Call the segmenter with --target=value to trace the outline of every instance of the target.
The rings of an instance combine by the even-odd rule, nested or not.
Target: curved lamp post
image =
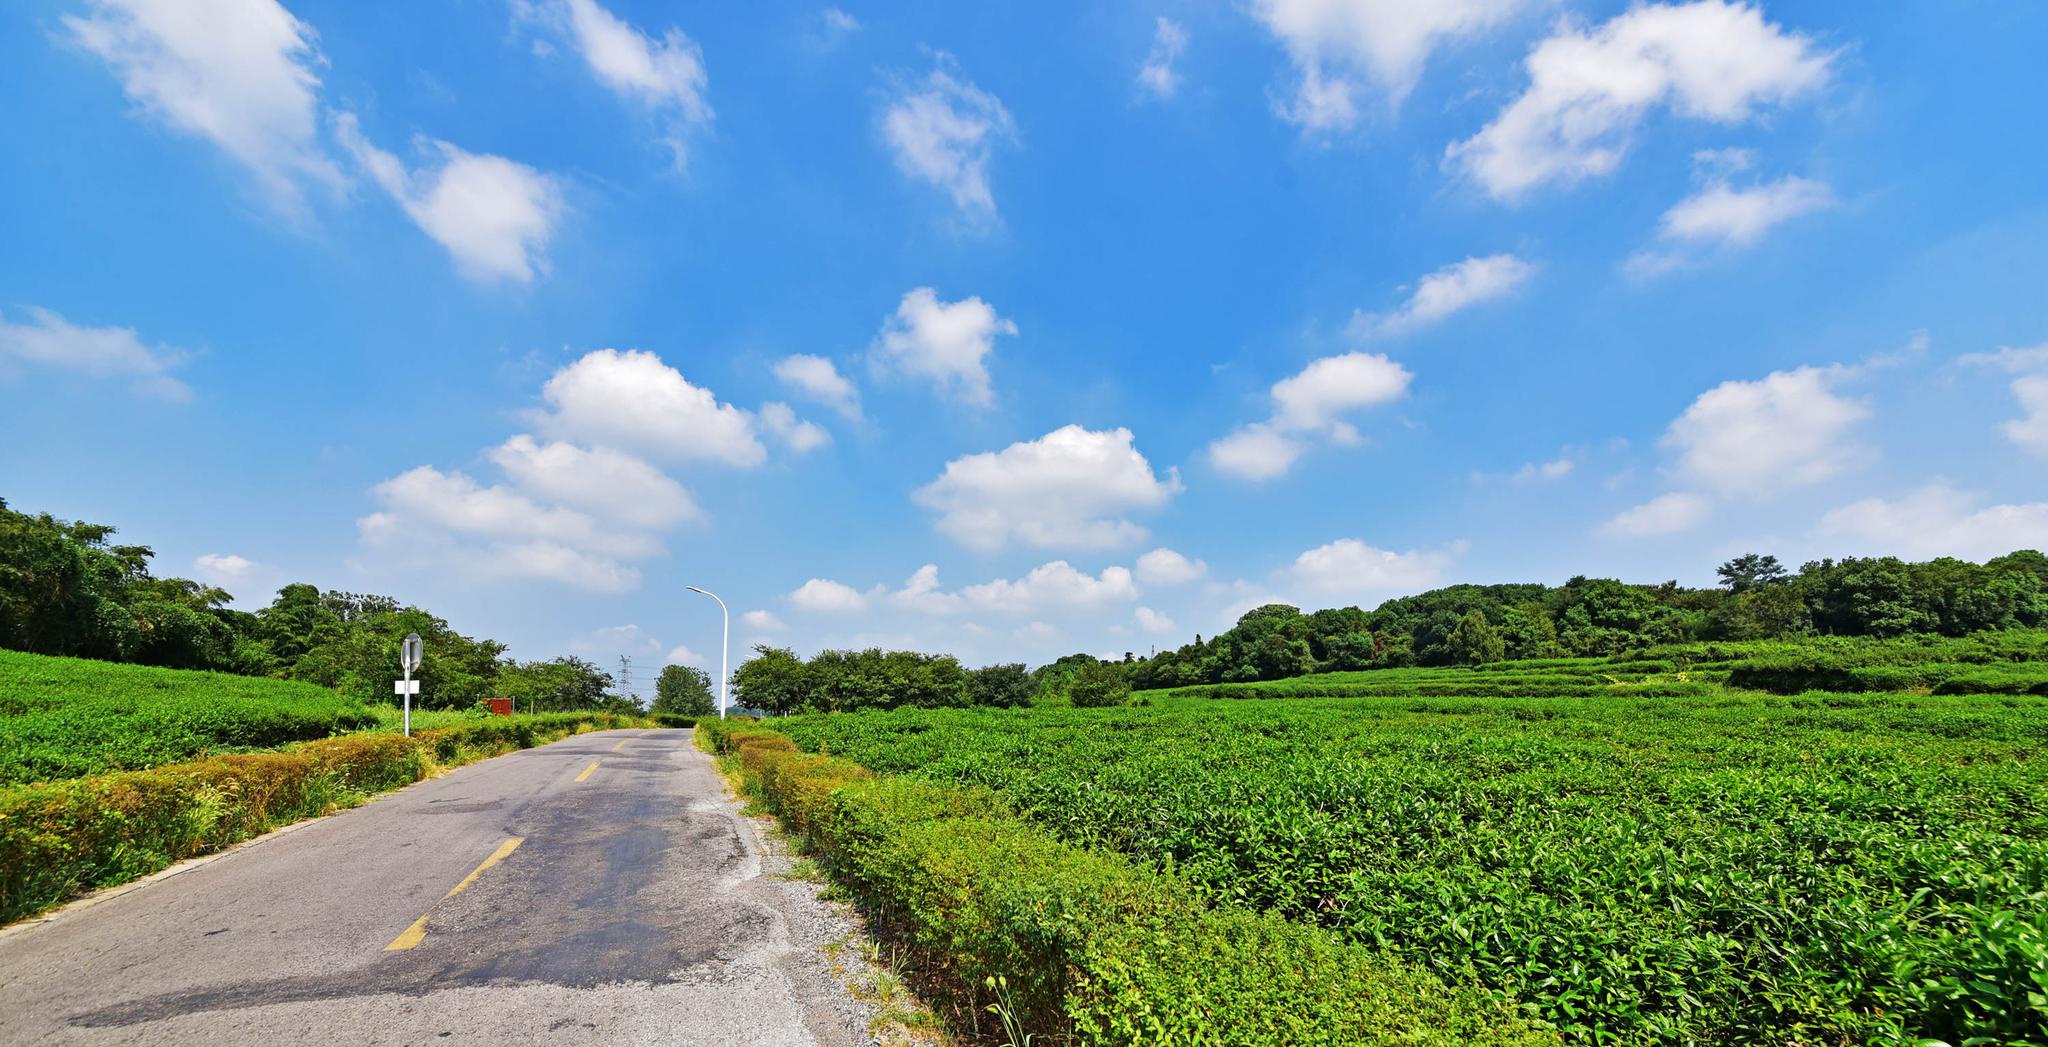
[[[730,623],[729,612],[722,600],[714,594],[696,586],[686,586],[691,591],[710,597],[719,604],[723,618],[723,631],[721,649],[721,672],[719,682],[719,715],[721,719],[726,718],[728,677],[727,668],[729,648]]]

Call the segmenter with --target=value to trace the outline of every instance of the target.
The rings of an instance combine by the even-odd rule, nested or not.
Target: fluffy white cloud
[[[648,351],[604,349],[589,353],[552,375],[541,390],[547,408],[533,417],[544,432],[561,439],[636,450],[667,461],[710,460],[742,468],[760,465],[767,455],[748,412],[718,402],[711,391],[691,384],[682,374]]]
[[[1212,443],[1207,449],[1206,454],[1212,466],[1221,472],[1251,481],[1261,481],[1284,475],[1306,449],[1301,442],[1280,432],[1266,422],[1242,426]]]
[[[938,513],[937,530],[958,542],[975,549],[996,550],[1010,545],[1104,547],[1141,541],[1146,530],[1125,517],[1131,512],[1161,507],[1182,489],[1177,473],[1170,469],[1162,480],[1136,448],[1129,429],[1092,431],[1070,424],[1035,440],[1015,443],[1001,451],[969,455],[949,461],[940,477],[914,493],[915,502]]]
[[[391,515],[455,533],[502,539],[529,539],[594,550],[611,555],[639,556],[652,554],[658,547],[644,535],[606,529],[587,514],[571,509],[541,505],[522,493],[502,485],[483,486],[462,472],[443,472],[431,466],[420,466],[380,483],[371,491]]]
[[[544,252],[566,207],[557,180],[526,165],[496,155],[471,154],[447,142],[423,139],[421,144],[438,159],[438,166],[409,171],[396,156],[368,142],[353,114],[343,113],[336,117],[336,137],[368,173],[373,181],[394,199],[417,226],[449,251],[461,273],[478,282],[509,281],[526,284],[546,268]]]
[[[777,402],[763,404],[759,413],[762,426],[793,453],[802,454],[830,443],[831,437],[822,427],[797,417],[789,405]]]
[[[922,286],[905,294],[893,315],[886,319],[875,343],[873,359],[877,367],[928,379],[962,401],[975,406],[989,406],[993,397],[986,361],[998,335],[1017,335],[1018,329],[1014,322],[998,316],[993,307],[975,295],[956,302],[941,302],[932,288]]]
[[[549,539],[481,541],[401,512],[377,511],[358,519],[359,538],[364,554],[358,566],[385,571],[430,571],[450,573],[479,581],[517,579],[546,581],[599,592],[624,592],[638,584],[639,573],[610,556],[589,552]]]
[[[1055,608],[1091,607],[1109,603],[1134,600],[1138,594],[1131,571],[1121,566],[1111,566],[1092,576],[1063,560],[1057,560],[1041,565],[1017,580],[1000,579],[963,588],[959,594],[967,605],[980,609],[1009,614],[1032,614]]]
[[[2048,343],[2028,348],[2004,347],[1994,353],[1969,354],[1959,358],[1962,364],[1997,367],[2019,375],[2011,384],[2012,393],[2026,414],[2022,417],[2009,420],[2002,424],[2001,429],[2013,443],[2035,453],[2048,454]]]
[[[1162,547],[1151,550],[1138,558],[1135,565],[1135,574],[1139,580],[1149,585],[1179,585],[1195,581],[1207,574],[1206,562],[1191,559],[1172,549]]]
[[[133,329],[118,327],[80,327],[51,310],[27,307],[28,321],[15,324],[0,314],[0,379],[16,367],[68,372],[93,378],[126,380],[138,395],[174,402],[190,401],[192,389],[168,373],[183,361],[184,353],[163,346],[153,347],[144,344]]]
[[[1305,444],[1290,433],[1316,432],[1339,444],[1352,445],[1362,440],[1355,428],[1341,417],[1346,413],[1392,401],[1405,394],[1413,374],[1383,355],[1354,352],[1315,360],[1299,373],[1276,383],[1271,391],[1275,411],[1269,421],[1242,426],[1211,444],[1206,452],[1212,465],[1220,471],[1248,480],[1266,480],[1286,473],[1305,450]]]
[[[1833,387],[1850,372],[1841,367],[1803,367],[1771,374],[1758,381],[1728,381],[1700,395],[1669,428],[1662,442],[1679,453],[1678,472],[1684,477],[1722,495],[1754,497],[1823,480],[1838,474],[1864,453],[1849,439],[1852,429],[1870,414],[1867,406],[1839,395]]]
[[[1723,181],[1714,181],[1672,207],[1661,217],[1659,237],[1674,246],[1667,249],[1642,251],[1631,257],[1625,267],[1632,276],[1647,277],[1659,275],[1695,260],[1703,250],[1740,248],[1754,245],[1774,227],[1799,216],[1825,208],[1833,202],[1832,191],[1824,184],[1790,175],[1777,181],[1738,189]]]
[[[1392,401],[1403,396],[1413,376],[1406,368],[1383,355],[1354,352],[1315,360],[1300,372],[1273,385],[1271,392],[1275,406],[1273,425],[1290,430],[1324,430],[1339,425],[1342,414]]]
[[[1692,3],[1638,5],[1589,30],[1567,19],[1526,58],[1529,87],[1474,137],[1449,146],[1446,157],[1497,199],[1514,200],[1547,183],[1568,183],[1613,172],[1626,154],[1630,134],[1647,113],[1661,105],[1684,117],[1729,124],[1745,121],[1759,106],[1786,102],[1819,88],[1828,78],[1831,55],[1818,51],[1810,39],[1767,22],[1760,8],[1727,0],[1698,0]]]
[[[750,628],[760,632],[780,632],[787,628],[785,623],[777,616],[770,611],[757,609],[745,612],[742,616],[743,624]]]
[[[1854,542],[1855,552],[1902,556],[1918,560],[1948,555],[1978,561],[2021,549],[2048,549],[2048,502],[1984,505],[1980,499],[1937,482],[1896,500],[1870,498],[1827,512],[1815,528],[1817,535]]]
[[[1424,4],[1407,0],[1254,0],[1250,13],[1285,45],[1301,78],[1292,101],[1282,107],[1282,115],[1309,131],[1337,130],[1356,123],[1360,77],[1371,80],[1394,106],[1413,89],[1430,54],[1446,42],[1485,31],[1528,4],[1530,0],[1433,0]]]
[[[521,433],[490,452],[490,457],[520,488],[550,500],[587,510],[631,526],[654,529],[701,517],[702,512],[688,491],[670,477],[636,457],[606,448],[585,449],[562,441],[543,443]]]
[[[1286,573],[1293,582],[1304,588],[1326,594],[1342,594],[1353,597],[1364,594],[1385,594],[1423,590],[1440,584],[1445,570],[1465,551],[1462,541],[1440,549],[1396,552],[1374,547],[1356,539],[1345,538],[1302,552]]]
[[[1711,501],[1701,495],[1689,492],[1672,492],[1657,497],[1648,502],[1621,512],[1602,525],[1601,533],[1622,537],[1648,537],[1672,534],[1692,529],[1705,520],[1712,507]]]
[[[1534,265],[1513,255],[1504,253],[1481,257],[1471,257],[1421,277],[1409,298],[1395,312],[1380,314],[1356,313],[1353,322],[1353,331],[1362,336],[1395,336],[1429,326],[1469,307],[1509,295],[1523,285],[1537,271]]]
[[[704,666],[704,656],[685,645],[678,645],[667,652],[663,661],[664,666],[669,665],[684,665],[700,667]]]
[[[713,113],[705,97],[708,80],[700,47],[678,28],[670,27],[658,42],[592,0],[521,0],[520,8],[528,16],[565,34],[601,84],[622,98],[666,119],[665,144],[672,150],[678,168],[685,161],[685,137],[692,128],[711,121]]]
[[[791,604],[801,611],[824,613],[849,613],[864,610],[868,605],[871,594],[856,590],[842,583],[828,579],[812,578],[788,595]]]
[[[932,184],[948,193],[957,209],[970,219],[991,220],[997,210],[988,181],[988,169],[994,146],[1016,139],[1012,117],[997,98],[950,72],[950,58],[941,54],[939,65],[924,80],[903,85],[886,107],[881,119],[883,134],[894,155],[896,166],[904,175]]]
[[[778,380],[797,395],[832,408],[849,421],[858,422],[863,417],[858,391],[850,381],[840,373],[833,361],[822,356],[798,354],[781,359],[774,364],[772,370]]]
[[[107,63],[121,80],[125,93],[138,107],[178,132],[208,139],[252,173],[271,202],[289,214],[300,211],[307,184],[339,188],[345,180],[319,146],[317,128],[319,79],[314,70],[325,62],[317,50],[314,31],[273,0],[89,0],[90,15],[63,17],[62,21],[80,45]]]
[[[1150,50],[1138,73],[1138,82],[1146,91],[1161,99],[1171,98],[1178,90],[1181,78],[1174,66],[1186,46],[1189,36],[1184,27],[1161,15],[1156,20],[1154,39]]]
[[[1176,624],[1170,616],[1148,607],[1140,606],[1134,611],[1134,622],[1140,630],[1150,633],[1158,634],[1174,632]]]
[[[192,565],[195,576],[203,581],[222,586],[237,584],[247,579],[261,568],[259,564],[242,556],[230,554],[209,553],[197,557]]]

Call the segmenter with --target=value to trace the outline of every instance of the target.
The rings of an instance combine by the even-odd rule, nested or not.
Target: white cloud
[[[718,402],[710,390],[694,385],[653,353],[639,350],[598,349],[550,376],[541,393],[548,410],[536,413],[533,420],[548,434],[564,439],[635,450],[669,461],[709,460],[744,468],[762,464],[767,454],[746,411]]]
[[[705,96],[708,80],[700,47],[678,28],[669,27],[658,42],[591,0],[521,0],[520,7],[527,16],[566,34],[600,83],[618,96],[666,120],[665,141],[680,168],[686,158],[685,139],[690,130],[709,122],[713,115]]]
[[[1098,575],[1092,576],[1071,566],[1067,561],[1057,560],[1038,566],[1018,580],[999,579],[963,588],[959,595],[970,606],[990,611],[1014,614],[1032,614],[1055,608],[1089,607],[1135,599],[1138,594],[1130,569],[1118,566],[1105,567]]]
[[[702,512],[687,490],[661,471],[633,456],[606,448],[585,449],[566,442],[539,443],[531,435],[519,434],[491,451],[489,457],[522,489],[556,502],[595,512],[631,526],[654,529],[701,518]]]
[[[326,63],[317,50],[314,31],[273,0],[89,0],[90,16],[64,16],[62,21],[80,45],[107,63],[118,76],[130,101],[177,132],[208,139],[253,174],[264,193],[279,210],[296,215],[301,209],[307,184],[339,189],[345,181],[318,144],[318,67]]]
[[[648,555],[658,549],[651,540],[639,534],[605,529],[591,517],[573,509],[543,506],[521,493],[503,485],[483,486],[462,472],[443,472],[431,466],[420,466],[378,484],[371,492],[392,515],[452,532],[502,539],[531,539],[626,556]]]
[[[840,9],[834,7],[825,9],[822,15],[823,20],[828,29],[837,34],[848,34],[858,31],[861,27],[861,23],[852,15]]]
[[[762,427],[792,452],[798,454],[806,453],[831,442],[830,434],[817,424],[798,418],[788,404],[777,402],[762,404],[759,413]]]
[[[1831,56],[1816,49],[1811,39],[1767,23],[1760,8],[1724,0],[1699,0],[1693,3],[1637,5],[1590,31],[1566,18],[1525,60],[1530,86],[1477,135],[1449,146],[1446,156],[1496,199],[1515,200],[1546,184],[1573,182],[1614,172],[1628,150],[1631,133],[1648,112],[1662,106],[1683,117],[1731,125],[1747,120],[1759,106],[1787,102],[1817,89],[1827,81]]]
[[[1165,17],[1156,17],[1155,33],[1151,48],[1136,77],[1141,87],[1159,99],[1171,98],[1177,92],[1181,79],[1174,66],[1188,42],[1188,34],[1183,26]]]
[[[544,253],[566,206],[556,180],[526,165],[496,155],[471,154],[447,142],[422,138],[422,146],[438,158],[438,167],[408,171],[398,158],[367,141],[353,113],[336,116],[336,137],[378,185],[396,201],[417,226],[449,251],[462,275],[479,282],[509,281],[526,284],[546,268]]]
[[[358,519],[359,538],[365,555],[356,562],[358,567],[389,572],[445,572],[480,581],[519,579],[548,581],[598,592],[622,592],[637,586],[639,573],[610,556],[581,550],[550,539],[482,541],[398,512],[375,512]]]
[[[1169,616],[1148,607],[1139,606],[1134,613],[1134,622],[1141,631],[1157,634],[1173,632],[1176,628],[1174,620]]]
[[[1149,585],[1176,585],[1185,584],[1198,580],[1207,573],[1207,565],[1203,561],[1193,560],[1170,548],[1161,547],[1152,550],[1140,556],[1136,561],[1135,572],[1137,579]]]
[[[1360,77],[1371,80],[1392,107],[1398,105],[1414,87],[1430,54],[1446,42],[1484,32],[1527,4],[1530,0],[1433,0],[1424,4],[1408,0],[1254,0],[1250,13],[1286,47],[1301,78],[1293,101],[1281,107],[1283,116],[1308,131],[1340,130],[1356,122]]]
[[[1687,492],[1672,492],[1657,497],[1648,502],[1621,512],[1601,526],[1602,534],[1623,537],[1648,537],[1672,534],[1692,529],[1705,520],[1712,507],[1710,500],[1698,494]]]
[[[169,347],[144,345],[133,328],[77,326],[51,310],[27,306],[28,322],[15,324],[0,314],[0,379],[17,366],[75,373],[92,378],[126,380],[136,394],[173,402],[185,402],[192,398],[191,388],[168,373],[182,362],[185,354]]]
[[[1786,488],[1816,483],[1838,474],[1865,453],[1848,439],[1853,428],[1871,414],[1867,406],[1836,394],[1834,385],[1851,372],[1841,367],[1803,367],[1773,373],[1758,381],[1728,381],[1700,395],[1669,428],[1662,442],[1679,453],[1677,468],[1680,475],[1721,495],[1758,497]]]
[[[953,396],[973,406],[988,406],[993,398],[986,358],[992,353],[997,335],[1017,335],[1016,323],[998,316],[992,306],[976,296],[953,302],[941,302],[932,288],[920,286],[905,294],[892,317],[887,318],[876,340],[873,360],[880,370],[893,370],[929,380]]]
[[[1129,429],[1093,431],[1069,424],[1037,440],[1017,442],[1001,451],[969,455],[949,461],[940,477],[914,493],[915,502],[938,513],[937,529],[955,541],[974,549],[995,550],[1011,545],[1101,547],[1126,545],[1143,539],[1146,530],[1125,517],[1131,512],[1161,507],[1182,489],[1177,473],[1170,469],[1162,480],[1136,448]]]
[[[849,421],[858,422],[863,418],[858,391],[850,381],[840,373],[833,361],[822,356],[798,354],[781,359],[774,364],[772,370],[777,379],[795,394],[832,408]]]
[[[1413,377],[1410,371],[1383,355],[1354,352],[1312,361],[1302,372],[1276,383],[1270,390],[1275,404],[1274,426],[1291,430],[1326,430],[1338,424],[1343,413],[1377,405],[1402,397]]]
[[[1518,483],[1527,483],[1560,479],[1570,474],[1576,468],[1576,460],[1570,457],[1564,457],[1544,462],[1524,464],[1511,478]]]
[[[822,613],[849,613],[863,610],[868,606],[870,595],[833,580],[813,577],[787,596],[794,607],[802,611]]]
[[[757,609],[745,612],[742,616],[743,624],[752,629],[762,632],[780,632],[787,628],[786,624],[778,617],[770,611]]]
[[[1511,254],[1502,253],[1483,257],[1471,257],[1421,277],[1409,298],[1395,311],[1383,314],[1355,314],[1351,329],[1361,336],[1395,336],[1426,327],[1470,307],[1512,294],[1536,272],[1536,266]]]
[[[2021,549],[2048,550],[2048,502],[1984,505],[1980,499],[1937,482],[1896,500],[1870,498],[1827,512],[1815,528],[1817,535],[1851,541],[1858,547],[1854,551],[1874,555],[1896,555],[1914,559],[1950,556],[1979,561]]]
[[[1211,444],[1206,453],[1212,465],[1221,471],[1247,480],[1266,480],[1286,473],[1306,448],[1292,433],[1315,432],[1340,445],[1354,445],[1362,441],[1357,429],[1342,418],[1343,414],[1392,401],[1404,395],[1413,375],[1406,368],[1383,355],[1354,352],[1315,360],[1299,373],[1276,383],[1271,390],[1275,410],[1269,421],[1242,426]]]
[[[1015,128],[1010,114],[996,97],[953,75],[949,58],[941,53],[938,66],[922,81],[904,84],[882,113],[882,130],[899,170],[905,175],[931,184],[948,193],[959,212],[973,220],[992,220],[997,210],[988,181],[988,168],[994,146],[1015,140]]]
[[[2028,348],[2004,347],[1994,353],[1967,354],[1958,361],[1966,365],[1997,367],[2019,375],[2011,384],[2012,393],[2025,412],[2025,416],[2004,422],[2000,428],[2013,443],[2034,453],[2048,454],[2048,343]]]
[[[663,662],[664,666],[669,665],[683,665],[701,667],[705,664],[704,656],[684,645],[678,645],[667,652]]]
[[[628,624],[599,628],[572,641],[570,646],[576,651],[602,658],[615,659],[619,654],[658,653],[663,645],[636,624]]]
[[[1212,443],[1206,452],[1211,465],[1220,471],[1246,480],[1261,481],[1284,475],[1305,450],[1302,443],[1278,431],[1265,422],[1242,426]]]
[[[207,553],[196,558],[193,564],[194,577],[212,584],[226,586],[237,584],[250,578],[262,566],[253,561],[238,555],[213,553]]]
[[[1624,268],[1638,278],[1656,276],[1694,261],[1707,249],[1735,249],[1754,245],[1775,226],[1800,216],[1832,205],[1832,191],[1824,184],[1790,175],[1777,181],[1738,189],[1723,181],[1714,181],[1672,207],[1661,218],[1659,238],[1676,246],[1662,250],[1648,250],[1632,255]]]
[[[1322,593],[1352,596],[1419,591],[1440,584],[1444,571],[1464,553],[1464,543],[1457,542],[1440,549],[1395,552],[1374,547],[1356,539],[1345,538],[1302,552],[1286,573],[1296,585]]]

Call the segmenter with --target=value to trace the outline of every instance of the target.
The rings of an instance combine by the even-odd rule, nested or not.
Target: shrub
[[[1002,1003],[1042,1040],[1083,1044],[1168,1043],[1188,1044],[1543,1043],[1555,1039],[1517,1022],[1497,1002],[1475,990],[1456,990],[1365,947],[1340,943],[1324,931],[1245,911],[1204,909],[1178,881],[1117,856],[1067,844],[1016,816],[989,791],[879,777],[844,759],[800,753],[789,738],[763,728],[708,722],[699,732],[700,744],[737,757],[744,789],[775,813],[828,868],[919,954],[958,1015],[975,1014],[992,1002],[984,983],[997,977],[1006,988]]]
[[[1073,706],[1085,708],[1104,707],[1122,704],[1130,696],[1130,687],[1121,668],[1114,663],[1092,662],[1081,667],[1068,687],[1068,693]]]

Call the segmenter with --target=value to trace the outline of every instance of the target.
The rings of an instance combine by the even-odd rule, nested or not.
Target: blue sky
[[[397,7],[307,0],[73,0],[0,9],[0,491],[16,507],[111,523],[159,550],[159,569],[218,581],[251,605],[288,580],[401,596],[527,655],[716,661],[717,610],[683,586],[720,591],[744,643],[912,645],[985,661],[1173,646],[1275,597],[1311,608],[1377,600],[1454,581],[1561,580],[1578,573],[1702,583],[1728,554],[1969,556],[2048,545],[2048,121],[2048,8],[2032,3],[1616,3],[1474,0],[1422,8],[1379,0],[1046,5],[664,4],[626,0],[476,0]]]

